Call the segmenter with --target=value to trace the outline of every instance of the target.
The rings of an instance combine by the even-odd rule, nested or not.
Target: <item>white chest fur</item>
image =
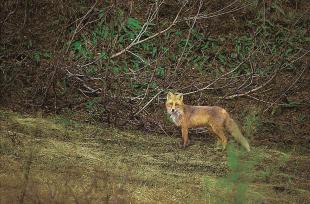
[[[170,116],[171,120],[176,124],[174,125],[180,126],[181,124],[181,117],[179,113],[172,113]]]

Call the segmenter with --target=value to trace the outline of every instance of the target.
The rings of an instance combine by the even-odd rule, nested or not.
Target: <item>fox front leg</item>
[[[182,136],[183,144],[183,148],[187,147],[189,144],[188,132],[188,128],[186,127],[182,127]]]

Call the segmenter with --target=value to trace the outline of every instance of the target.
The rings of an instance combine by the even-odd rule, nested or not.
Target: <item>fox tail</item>
[[[250,151],[250,147],[248,142],[247,140],[242,134],[238,126],[234,120],[230,117],[228,117],[225,121],[225,125],[228,130],[232,136],[233,136],[235,140],[241,144],[247,151]]]

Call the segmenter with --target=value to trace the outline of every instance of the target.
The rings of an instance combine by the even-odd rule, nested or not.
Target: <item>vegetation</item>
[[[305,155],[295,150],[289,152],[271,149],[263,146],[252,148],[252,152],[245,154],[231,145],[228,149],[228,156],[197,138],[197,142],[186,150],[177,148],[178,138],[170,136],[154,135],[146,136],[140,132],[122,131],[97,125],[92,125],[66,120],[60,117],[24,116],[8,111],[0,111],[1,138],[0,159],[1,168],[0,193],[1,203],[15,203],[23,201],[25,203],[72,203],[76,202],[85,203],[115,202],[120,203],[151,203],[155,202],[170,203],[257,203],[265,202],[278,203],[309,203],[309,181],[306,180],[308,166],[295,166],[296,162],[301,164],[309,159],[309,155]]]
[[[41,202],[86,203],[152,203],[156,202],[169,203],[309,203],[309,127],[309,90],[310,22],[309,18],[310,6],[306,1],[291,0],[181,1],[153,0],[122,1],[44,0],[5,0],[1,3],[0,22],[0,124],[0,203],[37,203]],[[163,106],[167,91],[183,92],[185,103],[195,105],[217,105],[226,108],[242,128],[253,150],[246,155],[233,145],[225,152],[217,151],[210,133],[203,130],[192,130],[194,144],[185,150],[178,148],[180,133],[169,120]]]

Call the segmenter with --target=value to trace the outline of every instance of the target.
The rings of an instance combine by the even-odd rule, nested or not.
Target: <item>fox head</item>
[[[178,114],[183,112],[183,105],[184,107],[183,98],[183,94],[179,93],[174,94],[170,92],[167,95],[166,104],[166,108],[168,113],[171,114]]]

